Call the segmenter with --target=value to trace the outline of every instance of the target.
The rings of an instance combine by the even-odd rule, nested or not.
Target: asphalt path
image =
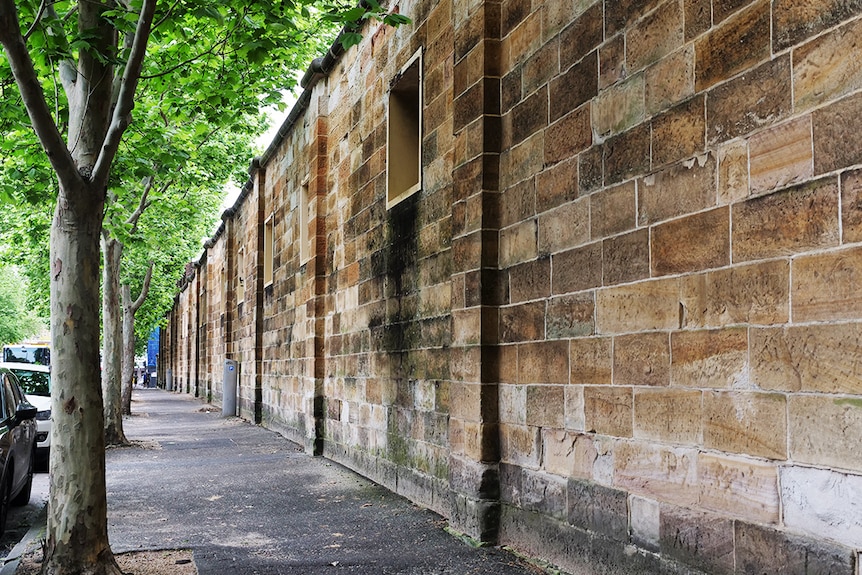
[[[434,513],[421,508],[337,464],[304,454],[300,447],[273,432],[236,418],[227,418],[195,399],[155,389],[138,389],[134,391],[133,416],[124,423],[127,436],[134,446],[107,450],[109,537],[114,553],[144,549],[192,549],[200,575],[334,574],[487,575],[535,575],[536,569],[503,550],[494,548],[475,548],[444,532],[445,521]]]

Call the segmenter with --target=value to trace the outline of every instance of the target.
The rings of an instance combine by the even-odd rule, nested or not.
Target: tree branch
[[[111,165],[116,154],[123,134],[131,119],[131,112],[134,106],[135,92],[142,68],[155,10],[156,0],[144,0],[137,26],[133,43],[122,79],[115,109],[103,146],[95,163],[92,177],[94,182],[107,182]],[[11,0],[0,0],[6,2]]]
[[[40,84],[31,58],[21,32],[14,0],[0,0],[0,44],[2,44],[34,129],[63,187],[70,188],[81,178],[69,151],[54,121]]]
[[[149,265],[139,297],[129,305],[130,314],[134,315],[142,305],[146,299],[148,293],[153,270],[154,262],[150,260]],[[123,285],[124,292],[124,300],[127,293],[128,295],[127,303],[130,299],[130,289],[127,283]]]
[[[146,178],[146,182],[137,208],[129,217],[126,222],[127,225],[131,226],[130,234],[134,234],[137,230],[138,220],[146,209],[150,204],[147,200],[149,194],[154,184],[155,179],[155,175],[151,175]]]

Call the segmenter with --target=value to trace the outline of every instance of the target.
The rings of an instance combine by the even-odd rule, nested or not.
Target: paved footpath
[[[336,575],[340,573],[376,575],[400,574],[419,575],[535,575],[537,570],[499,548],[476,549],[445,533],[442,517],[418,507],[337,464],[304,454],[300,447],[269,430],[211,412],[198,400],[156,389],[140,389],[134,391],[133,416],[125,421],[125,433],[136,446],[107,450],[107,467],[110,543],[115,553],[144,549],[192,548],[200,575]]]

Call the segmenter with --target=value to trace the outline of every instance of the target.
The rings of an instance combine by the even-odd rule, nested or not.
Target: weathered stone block
[[[630,70],[637,71],[659,60],[683,45],[684,41],[684,20],[682,6],[677,2],[665,2],[655,11],[636,24],[626,35],[626,58]]]
[[[862,394],[862,366],[858,365],[857,353],[862,346],[862,323],[792,326],[781,328],[751,329],[751,369],[752,383],[761,389],[794,392],[798,391],[847,394]]]
[[[621,133],[642,122],[644,118],[644,74],[638,74],[599,93],[591,105],[593,130],[602,137]]]
[[[603,534],[620,541],[628,541],[628,498],[626,492],[597,484],[591,481],[576,479],[569,479],[567,488],[568,500],[568,522],[573,525],[582,529]]]
[[[609,37],[628,27],[642,16],[651,11],[660,4],[661,0],[649,0],[645,1],[635,0],[614,0],[606,4],[605,11],[605,33]]]
[[[625,34],[620,34],[615,37],[610,39],[600,46],[598,50],[599,60],[599,89],[603,90],[626,78],[628,69],[627,68],[625,58]]]
[[[734,524],[732,520],[703,512],[679,508],[663,504],[660,513],[660,548],[662,553],[683,563],[712,574],[734,574]]]
[[[770,3],[765,0],[761,0],[728,20],[695,43],[696,55],[696,91],[705,90],[718,83],[752,67],[770,56]]]
[[[650,162],[650,127],[648,123],[643,123],[628,131],[608,139],[604,145],[604,176],[606,185],[612,185],[645,173],[649,170]]]
[[[749,379],[749,371],[748,328],[728,328],[719,330],[676,331],[671,334],[671,385],[693,388],[726,388],[747,386]]]
[[[499,419],[500,423],[507,424],[526,425],[526,386],[522,385],[505,384],[499,386]]]
[[[568,353],[568,341],[543,341],[534,343],[520,344],[518,352],[518,360],[519,382],[523,384],[532,383],[549,383],[563,384],[568,383],[569,376]]]
[[[862,430],[862,403],[859,399],[820,395],[790,396],[788,402],[790,446],[790,455],[795,462],[853,470],[862,472],[862,457],[858,445],[858,439]]]
[[[749,195],[749,176],[748,147],[744,141],[735,141],[722,146],[718,149],[718,201],[719,205],[731,204],[745,198]]]
[[[733,206],[733,220],[732,233],[734,263],[790,255],[810,250],[837,246],[839,241],[838,183],[835,178],[826,178],[765,196],[754,198]]]
[[[756,194],[805,181],[813,176],[813,156],[811,122],[810,116],[804,116],[754,135],[749,141],[750,173],[751,194]]]
[[[654,552],[659,551],[660,533],[660,506],[658,501],[633,495],[629,496],[630,528],[632,541],[638,546]]]
[[[704,152],[706,119],[705,114],[705,97],[697,96],[671,109],[652,120],[652,164],[654,168],[685,159]]]
[[[509,268],[510,297],[511,303],[517,303],[549,297],[550,293],[550,257],[545,257]]]
[[[737,137],[746,135],[760,128],[777,123],[789,116],[792,111],[792,92],[791,67],[789,54],[769,61],[731,80],[712,89],[707,95],[707,142],[711,144],[723,142]]]
[[[668,334],[664,332],[650,332],[617,336],[614,340],[614,370],[613,381],[614,385],[653,386],[668,386],[670,378],[670,351]]]
[[[815,0],[801,4],[793,0],[775,0],[773,4],[773,35],[774,51],[780,51],[800,43],[809,38],[859,13],[862,9],[862,4],[857,0],[844,1],[838,0]]]
[[[653,115],[682,101],[694,94],[694,47],[689,45],[661,59],[645,71],[645,103],[647,115]]]
[[[564,294],[599,287],[602,283],[602,254],[600,241],[591,244],[552,255],[552,294]]]
[[[704,209],[714,205],[716,201],[716,164],[714,156],[708,153],[666,168],[638,180],[638,200],[639,225],[643,226]]]
[[[500,433],[500,454],[502,462],[535,469],[539,467],[541,455],[541,445],[540,428],[528,426],[522,426],[507,424],[499,425]]]
[[[685,40],[689,41],[709,30],[712,24],[712,2],[709,0],[684,0],[685,34]]]
[[[647,439],[667,443],[697,445],[701,442],[702,409],[701,391],[696,390],[674,389],[635,389],[634,398],[634,413],[633,436],[638,439]]]
[[[793,261],[793,277],[792,296],[794,321],[799,322],[857,318],[862,317],[862,294],[856,287],[862,279],[862,248],[854,247],[837,252],[801,257]]]
[[[632,437],[632,387],[585,386],[584,391],[585,417],[585,426],[587,431],[618,437]]]
[[[602,242],[603,284],[607,286],[650,278],[650,254],[649,229],[643,228],[631,232],[606,239]]]
[[[590,228],[589,199],[583,198],[562,205],[540,215],[538,222],[538,249],[540,254],[550,254],[587,243],[590,238]]]
[[[844,243],[853,243],[862,241],[862,171],[854,170],[841,174],[841,211],[843,239]]]
[[[602,334],[624,333],[640,331],[667,329],[676,329],[680,327],[680,301],[679,280],[672,278],[602,289],[597,292],[597,308],[596,319],[597,333]]]
[[[601,3],[594,3],[568,25],[560,34],[560,60],[562,69],[566,69],[580,60],[585,56],[596,49],[603,42],[603,11]],[[560,4],[571,6],[572,2],[560,2]]]
[[[540,213],[559,206],[578,197],[578,156],[560,162],[547,168],[536,176],[536,211]]]
[[[566,295],[549,299],[547,303],[546,322],[546,334],[549,339],[560,339],[592,335],[595,330],[595,322],[594,318],[595,306],[594,294],[590,291],[578,294]]]
[[[862,63],[848,47],[858,45],[862,38],[862,23],[855,20],[794,50],[794,99],[797,109],[808,109],[855,91],[862,87]]]
[[[680,279],[680,302],[683,306],[684,315],[680,323],[686,327],[717,327],[735,324],[750,323],[765,325],[785,323],[789,320],[790,292],[790,264],[785,261],[772,261],[762,263],[714,271]]]
[[[538,254],[537,237],[537,222],[534,218],[511,227],[505,229],[500,232],[500,267],[506,268],[518,263],[528,261],[536,258]]]
[[[814,144],[815,174],[820,174],[856,164],[862,161],[862,155],[858,146],[862,141],[862,133],[860,133],[860,118],[857,113],[862,95],[857,94],[848,97],[827,107],[816,110],[813,114]]]
[[[578,338],[570,341],[570,364],[571,368],[570,383],[575,384],[587,384],[606,385],[611,384],[612,364],[612,338]]]
[[[858,542],[862,540],[862,476],[846,474],[830,470],[791,466],[781,468],[781,492],[784,523],[790,529],[818,538],[826,538],[851,547],[858,546]]]
[[[698,481],[700,485],[699,507],[729,516],[762,523],[778,524],[780,507],[778,485],[778,470],[776,465],[753,459],[728,457],[701,452],[698,457]]]
[[[736,572],[747,575],[853,575],[854,567],[853,555],[851,551],[839,545],[817,542],[770,528],[741,521],[735,523],[736,565]]]
[[[559,77],[552,80],[549,86],[550,106],[550,118],[553,122],[584,104],[597,96],[598,92],[598,52],[593,52],[576,64],[562,73]]]
[[[533,93],[518,105],[513,108],[511,112],[504,117],[504,143],[507,147],[519,144],[532,135],[548,126],[548,107],[547,88],[543,87]]]
[[[777,459],[786,459],[788,454],[787,435],[788,424],[787,417],[787,399],[783,394],[736,391],[705,391],[703,400],[704,420],[704,447],[736,454],[742,454]]]
[[[596,239],[613,235],[633,229],[636,224],[636,183],[632,181],[594,193],[589,196],[590,208],[591,236]],[[860,178],[860,196],[862,196],[862,178]],[[860,215],[860,227],[862,227],[862,215]]]
[[[527,425],[557,429],[563,429],[566,425],[566,396],[562,385],[527,385]]]
[[[565,389],[565,425],[566,429],[581,432],[585,431],[585,422],[584,389],[583,385],[568,385]]]
[[[637,441],[635,442],[621,442],[617,445],[614,455],[613,485],[633,493],[662,501],[685,506],[695,506],[699,496],[696,465],[697,461],[697,451],[693,449],[662,446]]]
[[[730,263],[730,210],[724,207],[667,222],[653,227],[651,244],[652,275],[657,276],[698,271],[725,266]]]

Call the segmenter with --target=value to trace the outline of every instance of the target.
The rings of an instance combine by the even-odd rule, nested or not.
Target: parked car
[[[35,455],[36,435],[35,417],[38,409],[28,402],[14,374],[8,369],[0,368],[0,465],[2,469],[0,476],[0,535],[5,529],[6,521],[10,505],[24,505],[28,503],[31,495]]]
[[[36,453],[37,463],[40,468],[46,468],[50,451],[51,407],[51,376],[49,366],[36,364],[1,362],[0,369],[5,368],[14,374],[28,402],[38,409],[36,416],[37,438]]]

